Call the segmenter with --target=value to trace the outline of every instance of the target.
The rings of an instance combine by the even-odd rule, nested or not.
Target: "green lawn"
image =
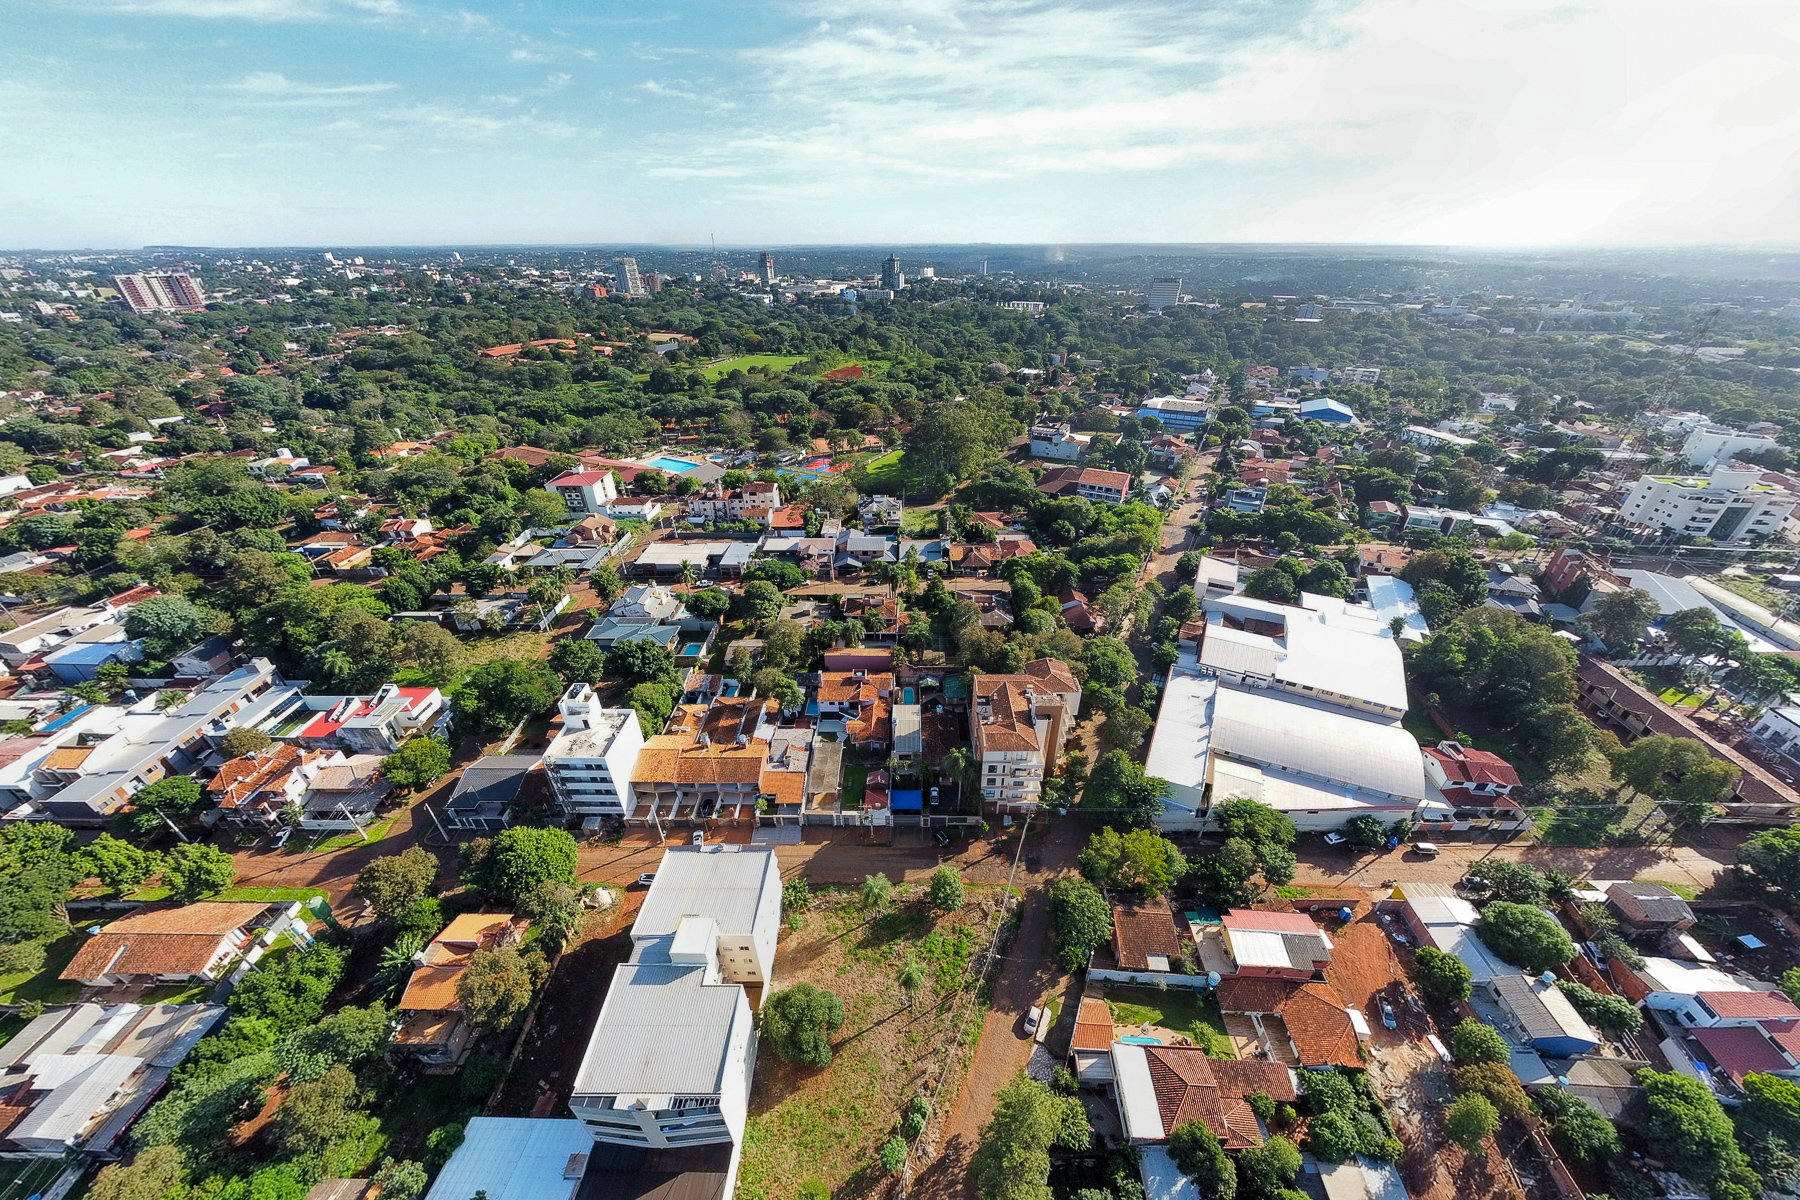
[[[938,536],[938,510],[908,508],[903,510],[901,533],[903,537],[928,538]]]
[[[20,1200],[44,1193],[69,1164],[60,1157],[24,1158],[0,1159],[0,1200]]]
[[[715,382],[734,370],[749,371],[760,367],[770,374],[785,372],[803,360],[800,356],[764,354],[755,354],[731,358],[701,368],[698,373],[709,382]]]
[[[1664,703],[1672,706],[1697,707],[1702,703],[1702,697],[1698,694],[1678,685],[1673,685],[1663,690],[1659,695],[1659,699]]]
[[[1210,997],[1199,999],[1191,989],[1174,987],[1167,989],[1118,987],[1108,984],[1106,999],[1114,1014],[1116,1023],[1123,1025],[1139,1025],[1145,1022],[1184,1034],[1214,1057],[1235,1057],[1216,1000]]]
[[[870,768],[865,765],[846,765],[840,792],[840,802],[845,809],[860,809],[864,798],[866,779]]]
[[[316,896],[323,897],[329,895],[324,889],[296,887],[240,887],[227,889],[208,899],[224,901],[255,901],[274,902],[298,900],[304,902]]]
[[[866,478],[867,490],[871,493],[902,495],[906,482],[903,467],[904,450],[894,450],[868,463],[866,467],[867,474]]]
[[[0,976],[0,1004],[14,1004],[41,1001],[46,1004],[63,1003],[73,999],[83,986],[77,981],[65,981],[57,978],[71,960],[83,939],[78,934],[69,934],[48,946],[45,966],[41,972]]]
[[[305,842],[291,839],[285,849],[288,854],[331,852],[379,841],[385,837],[395,822],[397,816],[391,816],[365,827],[366,838],[355,831],[347,831]],[[307,898],[303,896],[276,898]]]
[[[1434,745],[1442,739],[1442,734],[1425,713],[1415,708],[1409,708],[1402,720],[1403,727],[1422,745]]]
[[[1697,900],[1699,896],[1699,891],[1690,885],[1666,880],[1650,879],[1636,879],[1634,882],[1656,884],[1666,888],[1682,899],[1691,902]]]

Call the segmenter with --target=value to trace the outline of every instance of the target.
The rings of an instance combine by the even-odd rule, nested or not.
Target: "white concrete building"
[[[980,772],[979,787],[984,804],[1001,813],[1030,812],[1036,808],[1045,774],[1055,770],[1065,739],[1081,706],[1081,688],[1064,663],[1053,659],[1039,659],[1026,664],[1022,675],[975,675],[973,705],[970,710],[971,748]]]
[[[1619,507],[1619,520],[1643,530],[1675,537],[1706,537],[1718,543],[1737,543],[1759,537],[1776,537],[1800,500],[1794,493],[1762,481],[1761,471],[1720,469],[1707,476],[1642,476],[1634,483]]]
[[[1075,433],[1067,424],[1035,426],[1030,433],[1030,453],[1035,457],[1066,462],[1077,462],[1088,450],[1092,437],[1090,433]]]
[[[782,881],[773,850],[737,845],[673,848],[664,854],[632,930],[631,959],[617,967],[574,1084],[570,1108],[596,1142],[648,1150],[709,1145],[732,1146],[725,1196],[731,1196],[743,1137],[756,1050],[754,1015],[771,986],[781,914]]]
[[[1207,423],[1210,418],[1210,406],[1203,397],[1191,397],[1162,396],[1148,399],[1142,402],[1135,414],[1137,418],[1156,417],[1164,429],[1189,431],[1198,429]]]
[[[1206,629],[1200,644],[1197,669],[1237,685],[1278,691],[1396,724],[1409,708],[1401,654],[1381,615],[1372,609],[1333,598],[1302,593],[1300,608],[1236,595],[1203,600]]]
[[[1753,434],[1723,426],[1707,424],[1693,429],[1685,440],[1682,451],[1690,466],[1698,468],[1710,468],[1716,464],[1726,462],[1739,453],[1756,453],[1779,448],[1779,443],[1772,437],[1760,434]]]
[[[631,785],[632,774],[645,741],[635,709],[604,707],[591,686],[579,683],[570,686],[558,704],[564,726],[543,753],[543,763],[559,808],[565,816],[611,816],[629,819],[636,805]]]
[[[545,483],[545,489],[562,498],[571,513],[583,516],[604,513],[611,515],[609,508],[619,497],[612,470],[607,469],[565,472]]]

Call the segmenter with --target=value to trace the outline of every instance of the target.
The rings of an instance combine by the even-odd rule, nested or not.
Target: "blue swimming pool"
[[[692,461],[668,456],[659,456],[648,461],[648,466],[663,471],[677,474],[691,469],[698,465]]]
[[[1144,1045],[1162,1045],[1161,1039],[1155,1037],[1143,1036],[1126,1036],[1119,1039],[1122,1043]]]

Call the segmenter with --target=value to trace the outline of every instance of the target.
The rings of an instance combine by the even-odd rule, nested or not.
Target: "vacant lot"
[[[710,382],[715,382],[734,370],[749,372],[759,368],[770,374],[784,372],[803,360],[798,356],[758,354],[731,358],[701,368],[699,373]]]
[[[838,1200],[870,1194],[883,1178],[875,1158],[911,1097],[921,1094],[951,1103],[968,1051],[949,1056],[952,1079],[940,1078],[969,995],[989,905],[1002,899],[1000,888],[969,888],[969,902],[960,912],[943,917],[930,909],[922,886],[899,887],[886,913],[872,917],[858,907],[854,890],[832,890],[816,895],[800,929],[783,933],[773,982],[778,990],[803,981],[831,991],[845,1003],[846,1021],[834,1038],[834,1060],[822,1071],[781,1061],[765,1041],[760,1052],[739,1182],[742,1200],[776,1200],[794,1196],[805,1179],[823,1180]],[[921,964],[926,982],[911,1005],[896,975],[910,957]],[[981,1028],[979,1011],[966,1024],[965,1043]]]

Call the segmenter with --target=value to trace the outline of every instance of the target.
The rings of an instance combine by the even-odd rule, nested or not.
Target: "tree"
[[[1450,1047],[1452,1055],[1459,1065],[1472,1065],[1488,1063],[1505,1064],[1510,1062],[1510,1049],[1504,1037],[1492,1027],[1472,1018],[1465,1018],[1453,1028]]]
[[[408,1160],[395,1160],[390,1157],[384,1159],[374,1176],[374,1183],[380,1188],[379,1195],[385,1200],[417,1200],[423,1196],[431,1178],[422,1163]]]
[[[87,1190],[87,1195],[93,1200],[160,1200],[185,1186],[187,1168],[179,1148],[172,1144],[152,1146],[139,1153],[128,1166],[115,1163],[103,1167]]]
[[[560,681],[546,664],[515,659],[500,659],[475,667],[456,691],[453,702],[457,720],[462,728],[474,733],[506,730],[523,720],[547,711],[554,705],[562,690]]]
[[[1167,782],[1147,775],[1142,765],[1135,762],[1122,750],[1115,749],[1103,754],[1096,763],[1083,793],[1081,807],[1083,813],[1091,818],[1136,827],[1147,827],[1162,813],[1163,799],[1170,789]]]
[[[553,645],[548,662],[565,684],[585,683],[598,684],[604,675],[608,658],[597,644],[587,639],[570,637],[559,640]]]
[[[1461,1067],[1456,1073],[1458,1091],[1477,1093],[1487,1098],[1502,1116],[1520,1117],[1530,1110],[1530,1102],[1518,1078],[1506,1064],[1487,1062]]]
[[[1600,594],[1586,614],[1588,623],[1598,637],[1610,647],[1621,648],[1633,645],[1646,637],[1650,625],[1661,616],[1660,607],[1655,598],[1642,589],[1630,589]]]
[[[165,817],[177,823],[193,815],[199,808],[203,793],[198,782],[190,776],[172,776],[147,785],[131,797],[133,827],[140,832],[162,829]]]
[[[83,851],[87,869],[114,893],[122,893],[142,883],[156,874],[162,868],[163,856],[107,834],[102,834]]]
[[[1738,867],[1755,883],[1773,894],[1779,902],[1791,910],[1800,909],[1800,827],[1788,826],[1762,830],[1740,844],[1737,854]]]
[[[271,737],[261,729],[246,727],[239,727],[231,730],[223,736],[219,744],[221,752],[229,759],[250,755],[267,748],[272,742]]]
[[[698,619],[708,621],[718,621],[729,611],[732,601],[728,593],[717,587],[691,593],[685,597],[685,604],[690,614]]]
[[[334,1142],[344,1139],[362,1123],[364,1115],[357,1106],[359,1087],[354,1074],[343,1065],[333,1067],[319,1079],[298,1084],[291,1088],[276,1115],[277,1139],[283,1151],[290,1155],[318,1153]]]
[[[1544,905],[1547,895],[1544,876],[1528,864],[1499,859],[1491,859],[1482,864],[1481,875],[1489,886],[1491,898],[1534,907]]]
[[[607,657],[607,669],[614,677],[631,684],[660,681],[675,674],[674,655],[665,647],[646,639],[633,639],[617,643]]]
[[[379,1002],[365,1008],[348,1006],[314,1024],[292,1030],[281,1038],[275,1049],[276,1059],[292,1081],[300,1082],[321,1078],[335,1064],[357,1070],[384,1052],[388,1044],[394,1016]]]
[[[548,973],[548,964],[535,949],[521,951],[518,947],[506,946],[493,949],[478,949],[472,954],[467,968],[457,982],[456,995],[467,1018],[480,1027],[501,1030],[511,1028],[530,1006],[533,994]]]
[[[930,878],[929,895],[932,906],[940,912],[948,913],[957,911],[963,906],[965,899],[965,887],[962,878],[952,866],[945,864],[936,869]]]
[[[832,1056],[829,1036],[841,1027],[846,1016],[842,1001],[832,993],[808,983],[799,983],[777,992],[766,1000],[758,1018],[760,1030],[784,1061],[800,1062],[818,1069],[828,1065]]]
[[[449,771],[451,764],[450,747],[435,737],[425,736],[414,738],[403,744],[399,750],[385,758],[381,765],[383,775],[397,787],[407,791],[419,791],[431,786]]]
[[[1260,865],[1255,845],[1242,838],[1227,838],[1214,855],[1194,859],[1190,868],[1198,891],[1208,904],[1226,908],[1248,903],[1255,894],[1250,882]]]
[[[127,638],[152,640],[163,653],[160,658],[186,649],[204,638],[210,626],[209,614],[184,597],[158,594],[134,604],[125,616],[124,625]]]
[[[641,728],[646,738],[661,733],[673,711],[675,700],[674,691],[668,684],[646,682],[635,685],[626,695],[626,703],[638,713]]]
[[[1179,1170],[1193,1182],[1201,1200],[1233,1200],[1237,1191],[1237,1170],[1225,1152],[1221,1141],[1201,1120],[1191,1120],[1175,1127],[1168,1137],[1168,1154]]]
[[[1533,1101],[1534,1110],[1549,1123],[1551,1139],[1563,1156],[1595,1164],[1604,1163],[1621,1152],[1621,1140],[1613,1123],[1589,1103],[1555,1086],[1548,1086],[1537,1092]]]
[[[161,874],[164,885],[170,888],[176,898],[189,902],[230,887],[237,874],[234,860],[230,855],[214,847],[199,843],[186,843],[173,848],[167,856]]]
[[[1472,972],[1458,958],[1430,946],[1423,946],[1416,952],[1414,962],[1415,974],[1420,992],[1427,997],[1443,1002],[1451,1003],[1467,999],[1472,991]]]
[[[1108,714],[1101,735],[1108,745],[1127,750],[1141,746],[1154,724],[1153,719],[1141,709],[1134,706],[1127,705],[1116,708]]]
[[[1048,1151],[1055,1147],[1086,1151],[1091,1142],[1091,1130],[1078,1098],[1058,1095],[1049,1086],[1020,1073],[996,1092],[994,1114],[981,1129],[979,1145],[970,1162],[970,1175],[982,1200],[1052,1200],[1047,1181],[1051,1165]]]
[[[463,645],[453,633],[438,624],[428,621],[409,621],[401,631],[397,643],[397,659],[418,668],[431,682],[441,686],[451,682],[460,670],[464,659]]]
[[[774,621],[779,614],[781,606],[781,593],[773,584],[762,580],[755,580],[745,585],[739,604],[740,610],[747,621],[762,626]]]
[[[1213,807],[1211,816],[1224,836],[1242,838],[1254,844],[1267,843],[1282,846],[1290,846],[1297,840],[1295,826],[1287,815],[1257,801],[1243,797],[1230,797]]]
[[[560,952],[579,926],[583,910],[580,898],[573,887],[566,883],[546,879],[520,898],[516,906],[518,912],[535,922],[543,931],[542,943],[546,952],[553,956]]]
[[[1065,970],[1073,972],[1084,968],[1091,952],[1109,941],[1112,934],[1111,909],[1100,890],[1084,879],[1065,877],[1053,882],[1048,893],[1049,914],[1053,940],[1058,958]]]
[[[1791,1183],[1796,1169],[1795,1154],[1800,1152],[1800,1085],[1791,1079],[1755,1072],[1745,1075],[1743,1086],[1747,1097],[1738,1111],[1736,1120],[1740,1142],[1748,1153],[1752,1163],[1772,1189],[1783,1183]]]
[[[1639,1010],[1628,1000],[1621,996],[1598,992],[1578,982],[1558,979],[1556,985],[1570,1001],[1583,1018],[1598,1028],[1617,1034],[1634,1033],[1642,1027],[1643,1021]]]
[[[1277,567],[1268,567],[1253,571],[1246,580],[1242,590],[1244,595],[1254,599],[1290,604],[1297,602],[1299,589],[1293,576]]]
[[[1237,1178],[1237,1195],[1243,1200],[1282,1200],[1282,1193],[1295,1179],[1302,1166],[1302,1157],[1297,1147],[1285,1137],[1274,1135],[1261,1146],[1251,1147],[1239,1152],[1236,1160]]]
[[[1654,735],[1639,739],[1612,757],[1612,777],[1674,808],[1683,819],[1699,823],[1713,816],[1717,805],[1732,794],[1738,780],[1739,770],[1728,762],[1714,757],[1707,746],[1695,739]]]
[[[1483,1143],[1499,1129],[1499,1113],[1485,1096],[1475,1092],[1469,1092],[1459,1097],[1451,1103],[1446,1111],[1445,1126],[1447,1136],[1471,1155],[1479,1157],[1484,1154]]]
[[[1173,844],[1149,829],[1131,831],[1123,835],[1111,828],[1105,828],[1091,836],[1088,846],[1078,858],[1082,875],[1099,886],[1141,891],[1151,898],[1161,897],[1187,869],[1186,859]]]
[[[879,911],[885,909],[890,900],[893,889],[892,884],[882,872],[866,876],[860,890],[860,902],[866,910]]]
[[[1307,1125],[1307,1148],[1319,1159],[1333,1163],[1347,1161],[1362,1151],[1368,1140],[1352,1110],[1332,1108],[1312,1118]]]
[[[1706,1184],[1718,1183],[1746,1166],[1746,1159],[1735,1138],[1732,1122],[1705,1083],[1679,1072],[1661,1073],[1645,1069],[1638,1078],[1645,1091],[1646,1113],[1637,1126],[1646,1143],[1655,1148],[1656,1156],[1692,1180]]]
[[[440,865],[436,855],[416,844],[397,855],[372,858],[359,872],[354,889],[370,902],[378,918],[393,918],[410,908],[419,901],[435,894]]]
[[[578,849],[574,837],[564,830],[514,825],[496,835],[480,872],[480,888],[497,902],[515,904],[545,881],[574,885],[578,866]]]
[[[1388,837],[1386,829],[1378,818],[1364,813],[1349,819],[1344,826],[1344,835],[1351,844],[1363,847],[1376,847],[1382,845]]]
[[[421,933],[407,932],[398,935],[380,954],[375,979],[376,992],[384,998],[390,998],[399,993],[408,980],[416,964],[414,958],[427,944],[427,938]]]
[[[1504,961],[1530,974],[1541,974],[1573,957],[1576,947],[1557,919],[1536,908],[1504,901],[1494,901],[1483,910],[1476,932],[1481,941]]]

